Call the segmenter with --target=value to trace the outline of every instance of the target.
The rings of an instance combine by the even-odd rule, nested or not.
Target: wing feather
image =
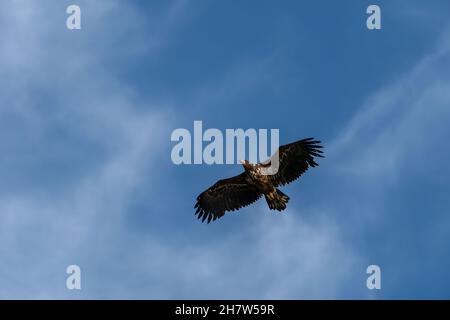
[[[197,201],[194,208],[197,208],[196,213],[197,217],[203,221],[207,220],[208,223],[222,217],[226,211],[234,211],[243,207],[250,205],[260,198],[262,194],[257,190],[255,186],[248,184],[245,179],[245,173],[231,178],[220,180],[203,192],[197,197]]]
[[[308,138],[286,145],[280,146],[277,152],[279,157],[279,165],[278,172],[270,177],[275,187],[290,183],[298,178],[311,167],[319,166],[315,160],[315,157],[323,158],[322,146],[320,145],[321,141],[314,140],[314,138]]]

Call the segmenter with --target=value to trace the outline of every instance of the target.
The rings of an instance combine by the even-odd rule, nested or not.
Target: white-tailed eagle
[[[278,171],[272,175],[263,174],[263,169],[269,167],[274,159],[275,154],[268,162],[255,164],[251,164],[246,160],[241,161],[244,168],[244,172],[236,176],[226,179],[220,180],[199,195],[194,208],[197,208],[196,215],[203,221],[207,220],[208,223],[221,217],[228,211],[234,211],[253,203],[264,195],[270,209],[280,211],[285,210],[289,197],[279,190],[277,187],[290,183],[298,178],[311,167],[316,167],[315,157],[323,157],[320,142],[311,138],[307,138],[296,142],[281,146],[277,150],[279,162],[278,163]]]

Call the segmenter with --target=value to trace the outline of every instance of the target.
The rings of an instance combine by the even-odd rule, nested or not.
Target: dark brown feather
[[[303,173],[307,171],[309,167],[315,167],[319,165],[315,161],[314,157],[323,157],[320,142],[315,140],[312,138],[308,138],[286,145],[280,146],[277,152],[279,155],[279,165],[278,172],[270,177],[275,187],[287,184],[299,178]]]
[[[246,182],[245,178],[246,172],[231,178],[220,180],[212,186],[203,192],[197,197],[197,201],[195,206],[196,210],[196,215],[203,221],[207,220],[208,223],[222,217],[226,211],[233,211],[249,205],[251,204],[260,198],[262,194],[258,191],[254,185],[250,185]]]

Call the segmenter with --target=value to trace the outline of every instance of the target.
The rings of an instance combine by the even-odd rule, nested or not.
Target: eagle
[[[290,198],[277,188],[290,183],[297,179],[311,167],[319,166],[315,161],[315,157],[323,158],[323,154],[321,142],[312,138],[307,138],[286,145],[280,146],[274,155],[267,161],[263,163],[252,164],[246,160],[240,161],[245,171],[236,176],[218,181],[212,186],[203,192],[197,197],[195,206],[196,210],[195,215],[204,222],[206,220],[208,223],[222,217],[228,211],[234,211],[254,203],[264,195],[266,202],[271,210],[283,211]],[[264,173],[264,170],[271,166],[276,160],[275,156],[278,156],[278,171],[273,174]]]

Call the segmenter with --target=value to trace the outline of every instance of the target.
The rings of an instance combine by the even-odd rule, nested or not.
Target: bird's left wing
[[[245,179],[245,173],[231,178],[220,180],[212,186],[203,192],[197,197],[197,201],[195,205],[196,211],[196,215],[203,221],[207,220],[208,223],[222,217],[226,211],[233,211],[251,204],[260,198],[261,194],[254,186],[247,183]]]
[[[274,186],[282,186],[291,182],[300,177],[303,173],[307,171],[309,167],[314,167],[319,165],[315,162],[315,157],[323,157],[320,142],[311,138],[307,138],[293,143],[281,146],[277,151],[279,159],[279,163],[278,172],[270,177]]]

